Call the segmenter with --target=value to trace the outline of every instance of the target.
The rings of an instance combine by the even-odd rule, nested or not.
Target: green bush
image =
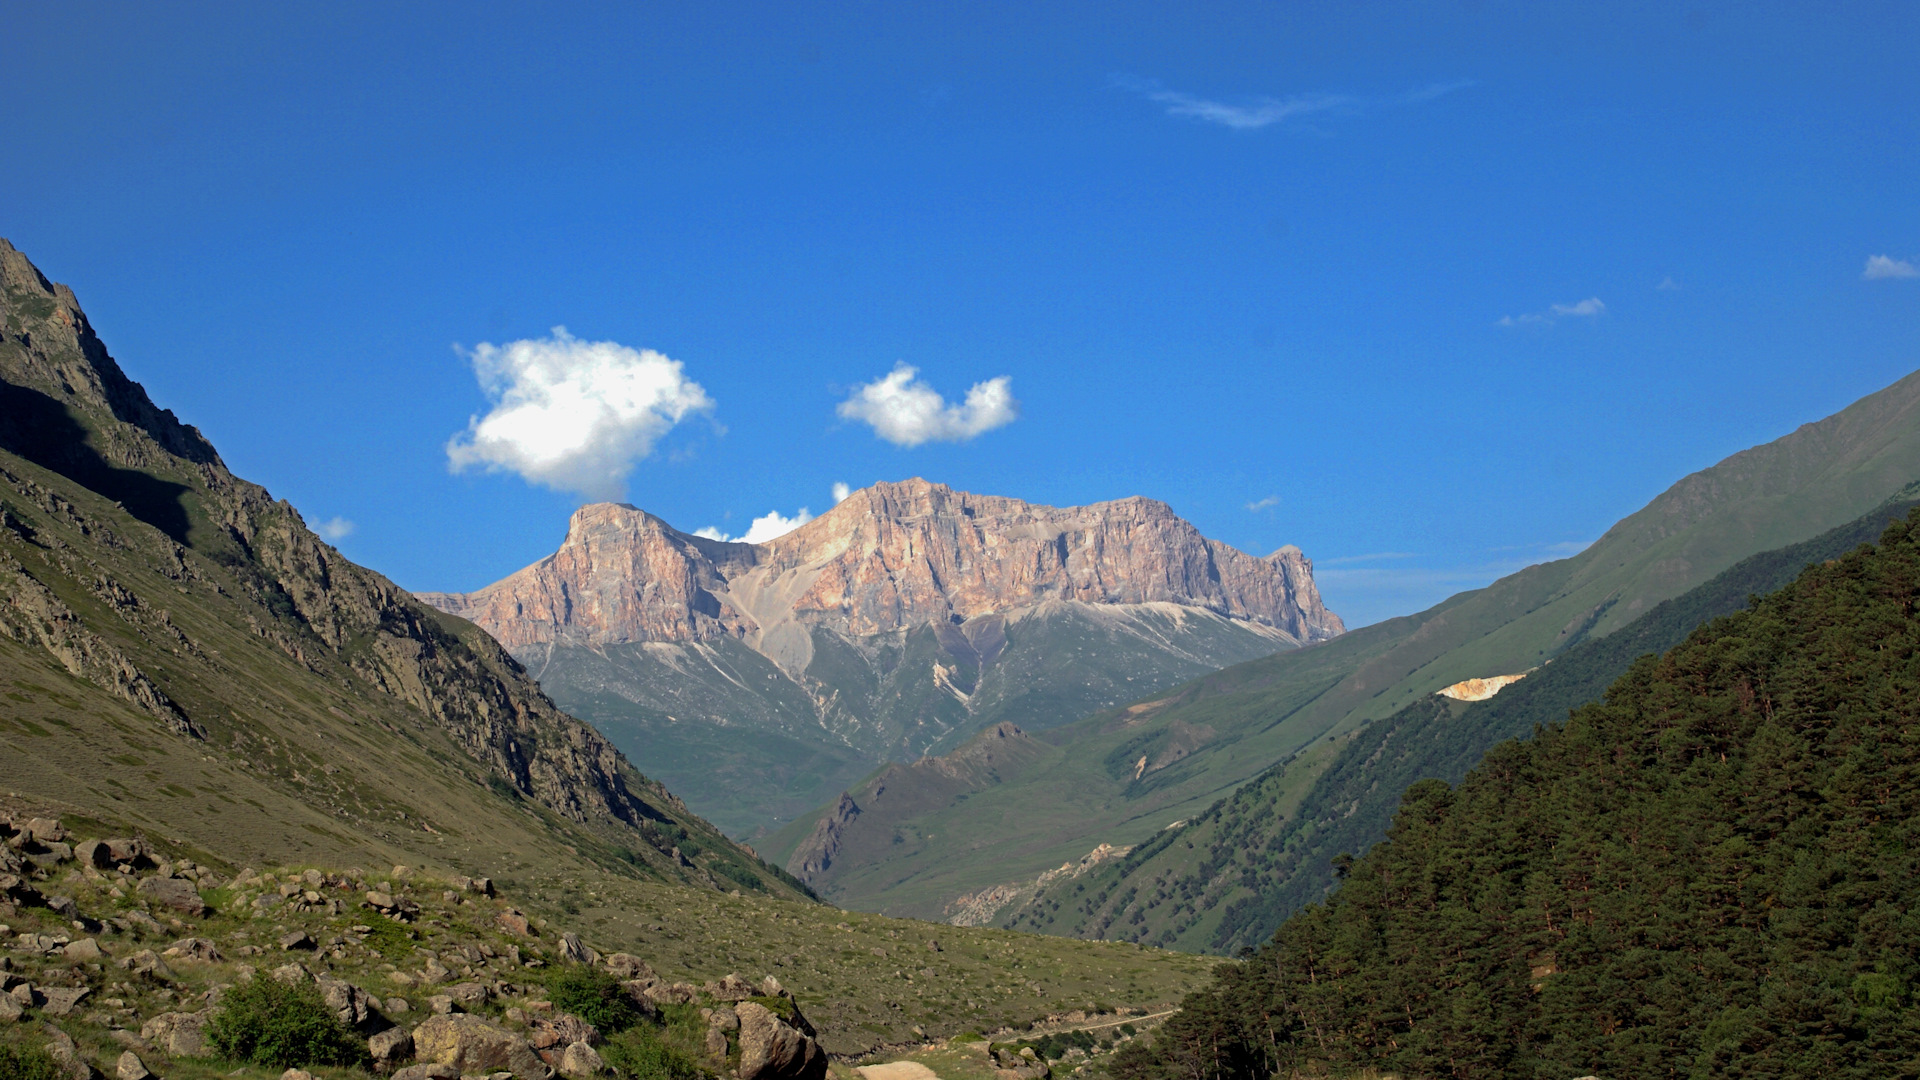
[[[575,1015],[591,1024],[605,1036],[610,1036],[631,1028],[642,1019],[642,1015],[619,982],[606,972],[583,965],[568,965],[557,972],[549,983],[550,998],[555,1008]]]
[[[58,1067],[44,1049],[33,1047],[0,1045],[0,1080],[63,1080]]]
[[[327,1006],[314,984],[291,985],[264,975],[228,991],[207,1026],[208,1039],[216,1053],[230,1060],[279,1069],[316,1065],[349,1066],[370,1064],[365,1042]]]
[[[623,1076],[638,1080],[699,1080],[710,1075],[693,1057],[663,1042],[651,1025],[638,1025],[607,1041],[599,1050],[603,1059]]]

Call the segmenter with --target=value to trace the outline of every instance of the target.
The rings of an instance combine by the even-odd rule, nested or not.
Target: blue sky
[[[619,494],[682,527],[743,535],[760,516],[825,510],[834,485],[919,475],[967,489],[1062,505],[1140,494],[1164,499],[1208,534],[1259,554],[1293,542],[1315,559],[1329,604],[1356,625],[1419,608],[1529,562],[1573,551],[1686,473],[1836,410],[1920,365],[1920,81],[1912,76],[1920,6],[1501,3],[1438,4],[992,5],[418,5],[33,5],[9,11],[0,233],[77,291],[109,347],[158,400],[207,432],[232,466],[341,532],[341,550],[416,590],[477,588],[551,551],[583,497]]]

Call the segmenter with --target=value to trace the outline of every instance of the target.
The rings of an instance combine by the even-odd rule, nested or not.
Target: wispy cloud
[[[1920,269],[1914,262],[1885,255],[1873,255],[1867,259],[1861,276],[1865,280],[1878,280],[1911,278],[1920,277]]]
[[[481,386],[494,405],[485,417],[471,417],[467,430],[449,440],[446,447],[450,468],[457,472],[473,467],[516,473],[530,482],[602,500],[624,495],[626,476],[664,434],[692,413],[710,411],[715,404],[699,384],[686,377],[681,363],[652,350],[637,350],[612,341],[586,342],[557,326],[548,338],[478,345],[468,355]]]
[[[851,487],[844,482],[834,482],[831,487],[832,502],[837,505],[849,497],[852,492]]]
[[[774,511],[753,519],[747,531],[738,537],[731,536],[712,526],[696,530],[694,535],[717,541],[755,544],[763,543],[788,533],[812,520],[813,516],[806,507],[801,507],[791,518]]]
[[[314,525],[314,531],[323,538],[330,542],[337,543],[353,533],[356,527],[354,522],[339,516],[336,516]]]
[[[1607,309],[1603,301],[1595,296],[1570,304],[1553,303],[1546,311],[1520,314],[1516,316],[1504,316],[1497,323],[1502,326],[1549,325],[1563,318],[1592,318],[1604,314]]]
[[[934,441],[956,442],[969,440],[987,431],[1012,423],[1018,416],[1018,403],[1010,393],[1010,377],[1002,376],[972,385],[963,404],[951,405],[929,385],[918,378],[918,369],[902,363],[886,376],[857,388],[853,395],[837,407],[839,417],[867,422],[879,437],[900,447],[912,447]]]
[[[1216,100],[1166,87],[1157,80],[1115,74],[1112,84],[1164,106],[1166,115],[1212,123],[1238,130],[1255,130],[1300,117],[1337,111],[1356,112],[1378,107],[1420,104],[1473,84],[1470,80],[1430,84],[1398,95],[1362,96],[1320,91],[1295,94],[1282,98],[1255,96],[1233,101]]]
[[[1245,509],[1251,512],[1258,512],[1278,506],[1282,502],[1278,495],[1269,495],[1260,499],[1245,504]]]
[[[1671,276],[1669,275],[1664,277],[1660,283],[1655,286],[1656,291],[1681,291],[1683,287]]]

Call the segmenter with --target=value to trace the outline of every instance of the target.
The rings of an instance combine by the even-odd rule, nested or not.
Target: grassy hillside
[[[1659,605],[1614,634],[1581,643],[1490,700],[1469,704],[1432,695],[1321,748],[1331,759],[1312,785],[1302,792],[1297,768],[1276,768],[1250,782],[1181,829],[1140,847],[1125,860],[1073,882],[1041,889],[1003,913],[999,925],[1076,936],[1141,941],[1167,947],[1228,954],[1266,941],[1289,914],[1324,896],[1336,883],[1335,856],[1359,854],[1384,837],[1403,790],[1426,778],[1457,782],[1496,744],[1563,722],[1571,710],[1597,698],[1639,658],[1675,647],[1704,622],[1743,609],[1751,596],[1782,588],[1809,565],[1844,556],[1920,505],[1920,493],[1911,487],[1882,508],[1809,541],[1747,558],[1699,587]]]
[[[1920,476],[1920,379],[1916,374],[1823,420],[1689,476],[1574,558],[1535,566],[1419,614],[1372,626],[1327,643],[1242,664],[1126,707],[1107,710],[1046,734],[1058,755],[1018,779],[1001,781],[933,814],[897,826],[904,840],[872,864],[846,863],[812,885],[842,905],[935,916],[957,897],[995,885],[1018,884],[1102,844],[1140,844],[1175,821],[1197,816],[1246,781],[1291,758],[1283,784],[1300,798],[1335,755],[1308,748],[1404,709],[1439,688],[1467,678],[1527,671],[1715,576],[1746,556],[1802,541],[1858,518]],[[777,862],[801,844],[812,824],[803,819],[764,845]]]
[[[1595,702],[1531,740],[1501,743],[1457,787],[1429,779],[1409,788],[1386,840],[1352,865],[1335,895],[1287,920],[1271,943],[1188,1003],[1148,1048],[1123,1051],[1113,1071],[1124,1080],[1200,1075],[1284,1076],[1304,1067],[1449,1077],[1642,1076],[1666,1075],[1879,1077],[1911,1073],[1920,1045],[1911,998],[1920,967],[1915,911],[1920,889],[1920,751],[1912,736],[1913,703],[1920,692],[1920,539],[1918,514],[1888,528],[1880,544],[1807,569],[1787,588],[1699,629],[1664,656],[1640,659]]]

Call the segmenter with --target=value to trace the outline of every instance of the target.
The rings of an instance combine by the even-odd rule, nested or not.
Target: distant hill
[[[1920,513],[1889,526],[1881,543],[1806,569],[1790,586],[1697,630],[1664,656],[1641,658],[1595,702],[1530,740],[1501,743],[1455,788],[1436,778],[1408,788],[1385,842],[1345,869],[1345,880],[1328,901],[1297,913],[1244,965],[1224,965],[1211,990],[1192,997],[1148,1047],[1125,1052],[1112,1071],[1123,1080],[1375,1070],[1398,1076],[1815,1076],[1861,1079],[1909,1074],[1920,1055],[1920,1026],[1914,1023],[1914,913],[1920,897],[1920,750],[1913,737],[1914,700],[1920,692]]]
[[[1261,559],[1206,538],[1164,504],[1141,497],[1066,509],[968,493],[916,479],[857,490],[827,513],[765,544],[728,543],[688,534],[630,505],[596,504],[577,510],[557,553],[473,594],[422,594],[423,601],[477,623],[514,651],[559,704],[593,723],[704,814],[742,835],[776,828],[885,762],[918,758],[1004,721],[1038,731],[1224,666],[1336,636],[1344,627],[1320,602],[1307,558],[1290,546]]]
[[[155,405],[106,352],[69,289],[50,283],[12,246],[0,240],[0,693],[0,785],[78,821],[108,817],[224,860],[337,865],[422,864],[461,873],[534,881],[591,872],[798,898],[802,889],[692,813],[664,787],[640,774],[598,731],[556,709],[513,659],[477,627],[424,606],[387,580],[350,562],[308,530],[293,507],[230,473],[202,435]]]
[[[1313,646],[1254,660],[1037,735],[1052,750],[1017,777],[1004,776],[936,810],[888,824],[902,838],[867,861],[844,859],[811,884],[839,904],[937,918],[957,902],[989,890],[1011,898],[1043,872],[1076,863],[1100,845],[1141,846],[1176,822],[1189,822],[1262,773],[1273,804],[1290,814],[1340,753],[1339,737],[1415,704],[1461,680],[1524,672],[1610,632],[1754,554],[1795,544],[1859,518],[1920,477],[1920,375],[1913,375],[1829,417],[1683,479],[1576,557],[1535,566],[1414,615],[1366,627]],[[759,845],[769,858],[788,866],[827,809],[823,806]],[[1115,922],[1087,933],[1158,939],[1172,923],[1150,925],[1125,899]],[[1385,786],[1366,795],[1391,808],[1398,792]],[[1211,926],[1179,940],[1206,948]],[[1306,869],[1313,882],[1302,895],[1316,895],[1322,869]],[[1292,887],[1279,881],[1261,884],[1263,895]]]
[[[1303,795],[1280,766],[1248,783],[1179,830],[1167,832],[1085,879],[1028,890],[998,915],[997,925],[1084,937],[1124,936],[1165,947],[1230,954],[1266,941],[1286,917],[1336,886],[1336,857],[1361,854],[1384,837],[1401,793],[1425,778],[1457,783],[1495,744],[1564,722],[1570,710],[1595,700],[1641,656],[1667,651],[1710,620],[1742,610],[1753,595],[1772,592],[1792,582],[1807,566],[1844,556],[1920,506],[1920,487],[1910,486],[1883,507],[1811,540],[1747,558],[1700,586],[1660,604],[1616,633],[1583,642],[1489,699],[1474,704],[1429,696],[1331,743],[1332,760]]]

